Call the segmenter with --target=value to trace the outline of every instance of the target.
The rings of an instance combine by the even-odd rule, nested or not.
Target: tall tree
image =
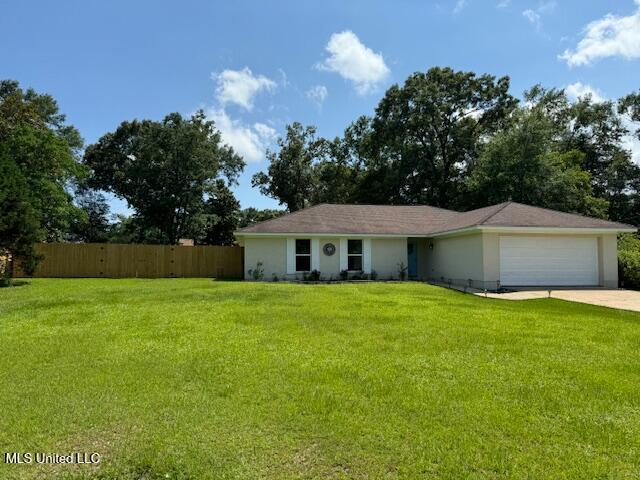
[[[0,227],[1,248],[8,249],[14,259],[20,260],[26,265],[35,266],[36,259],[31,244],[37,241],[62,239],[73,221],[81,214],[72,202],[72,198],[67,189],[70,185],[83,175],[83,170],[78,161],[78,155],[83,141],[75,128],[66,124],[64,115],[60,114],[57,103],[50,95],[40,94],[31,89],[24,91],[15,80],[0,81],[0,154],[2,158],[3,183],[0,197],[0,216],[4,217]],[[12,221],[18,213],[23,220],[23,225],[17,225]]]
[[[462,179],[466,167],[476,159],[478,147],[482,138],[502,128],[507,123],[510,113],[518,102],[509,93],[509,77],[498,78],[488,75],[477,76],[472,72],[456,72],[449,68],[434,67],[424,73],[413,73],[402,86],[392,86],[378,105],[372,124],[370,156],[367,160],[365,177],[361,189],[365,200],[377,203],[408,204],[423,203],[443,207],[454,207],[459,197]]]
[[[8,285],[12,276],[14,260],[20,261],[26,273],[32,274],[39,258],[34,249],[33,244],[39,240],[42,234],[37,212],[32,205],[30,192],[27,181],[15,164],[0,145],[0,286]]]
[[[71,225],[68,239],[72,241],[77,241],[89,243],[100,243],[107,242],[110,234],[109,207],[105,196],[100,192],[93,190],[81,188],[76,192],[75,201],[77,205],[82,211],[82,215]]]
[[[624,179],[635,176],[630,183],[631,184],[627,191],[620,190],[621,184],[628,183],[618,179],[618,191],[624,195],[627,203],[617,202],[613,205],[620,204],[624,205],[624,213],[620,212],[617,217],[621,220],[636,225],[640,225],[640,173],[635,163],[632,173],[628,171],[629,166],[625,163],[626,174],[622,176]],[[618,113],[626,117],[631,124],[634,125],[635,131],[631,132],[640,140],[640,91],[629,94],[618,101]]]
[[[314,186],[311,200],[313,204],[322,203],[357,203],[365,196],[360,193],[360,188],[365,170],[366,158],[370,158],[371,128],[371,119],[363,115],[348,126],[344,133],[343,137],[337,137],[333,141],[323,140],[322,145],[322,157],[314,166],[316,182]]]
[[[267,157],[269,164],[267,172],[260,172],[255,174],[252,179],[252,186],[258,187],[261,193],[277,200],[286,207],[290,213],[303,208],[308,205],[312,197],[316,182],[314,167],[321,156],[324,144],[323,140],[315,138],[316,128],[312,126],[304,127],[301,123],[296,122],[286,127],[286,136],[278,139],[279,152],[267,151]]]
[[[101,137],[97,143],[88,147],[83,160],[91,171],[90,186],[114,193],[119,198],[125,199],[136,212],[133,221],[139,234],[137,240],[156,243],[176,244],[180,238],[190,238],[198,233],[199,217],[203,212],[206,196],[215,192],[217,180],[223,177],[233,184],[244,167],[244,161],[229,147],[223,144],[213,122],[207,120],[203,112],[199,111],[190,118],[183,118],[179,113],[172,113],[159,122],[150,120],[123,122],[116,130]]]
[[[560,152],[579,151],[583,155],[580,167],[590,174],[593,195],[608,202],[607,216],[612,220],[627,221],[632,220],[634,186],[640,172],[637,165],[632,162],[630,154],[623,146],[623,138],[630,132],[612,101],[595,101],[591,95],[584,96],[571,103],[563,90],[547,89],[537,85],[525,93],[526,104],[533,108],[542,110],[554,121],[556,150]]]
[[[596,194],[603,197],[616,194],[616,189],[612,182],[612,164],[622,165],[623,157],[627,157],[627,163],[631,164],[631,160],[624,150],[621,144],[623,138],[628,132],[616,110],[612,101],[594,102],[590,95],[579,99],[571,105],[569,111],[570,117],[564,136],[565,148],[579,150],[585,155],[582,167],[592,175],[593,185]]]
[[[539,107],[521,109],[515,114],[510,128],[493,136],[484,147],[479,159],[473,166],[466,180],[468,208],[476,208],[509,200],[563,211],[574,212],[600,217],[606,217],[607,201],[593,197],[590,174],[580,169],[585,155],[578,151],[560,152],[556,150],[557,143],[555,137],[557,130],[554,121]]]
[[[618,113],[622,115],[627,115],[631,121],[636,123],[640,122],[640,90],[627,95],[621,98],[618,103]],[[640,128],[637,128],[634,133],[640,139]]]
[[[630,154],[623,146],[622,141],[628,130],[611,102],[596,102],[588,95],[571,103],[563,90],[549,89],[537,85],[525,93],[525,106],[514,113],[509,129],[490,138],[480,158],[479,165],[475,166],[466,182],[473,194],[465,197],[481,204],[505,200],[510,198],[567,211],[572,211],[629,222],[633,222],[639,169],[631,160]]]
[[[235,241],[234,231],[238,228],[240,205],[231,191],[222,180],[217,180],[214,191],[210,193],[203,211],[201,232],[196,239],[198,243],[210,245],[233,245]]]

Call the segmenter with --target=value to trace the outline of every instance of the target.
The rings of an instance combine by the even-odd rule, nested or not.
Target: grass
[[[640,478],[640,314],[548,299],[518,302],[484,299],[421,284],[370,284],[308,285],[219,282],[203,279],[129,280],[38,280],[22,286],[0,290],[0,452],[99,452],[103,461],[97,466],[0,465],[0,478],[256,478],[534,478]]]

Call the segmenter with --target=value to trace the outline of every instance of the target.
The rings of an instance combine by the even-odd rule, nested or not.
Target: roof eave
[[[430,238],[433,234],[419,233],[366,233],[355,232],[329,233],[303,232],[243,232],[239,231],[234,233],[234,235],[248,237],[278,237],[297,236],[330,237],[351,237],[374,238],[395,238],[418,237]]]
[[[527,233],[550,234],[599,234],[622,233],[635,233],[638,229],[630,226],[620,227],[550,227],[528,226],[499,226],[475,225],[473,226],[433,233],[431,237],[438,237],[471,233],[478,232],[501,233]]]

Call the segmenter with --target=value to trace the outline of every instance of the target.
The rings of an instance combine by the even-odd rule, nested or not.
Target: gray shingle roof
[[[345,234],[416,235],[428,235],[477,226],[572,228],[597,228],[617,230],[635,228],[629,225],[511,202],[499,204],[466,212],[458,212],[427,206],[351,205],[321,204],[286,215],[249,226],[236,232],[242,234],[265,233]]]

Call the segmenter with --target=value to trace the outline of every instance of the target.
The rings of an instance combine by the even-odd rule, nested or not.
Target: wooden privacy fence
[[[243,248],[235,246],[186,246],[164,245],[112,244],[44,243],[36,245],[36,251],[44,255],[35,272],[34,277],[99,277],[114,278],[133,277],[150,278],[173,277],[243,278]],[[25,277],[18,266],[15,277]]]

